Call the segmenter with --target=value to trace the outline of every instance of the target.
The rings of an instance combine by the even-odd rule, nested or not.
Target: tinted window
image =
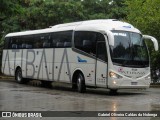
[[[96,53],[96,45],[97,41],[101,41],[105,42],[105,39],[103,34],[95,32],[83,31],[78,31],[76,32],[75,33],[74,40],[75,48],[79,49],[90,54],[91,54],[95,55]]]
[[[107,62],[107,56],[106,43],[104,42],[97,42],[97,58],[98,58],[106,62]]]
[[[97,33],[97,43],[98,41],[105,42],[105,39],[103,34],[99,33]]]
[[[12,37],[10,40],[9,48],[12,49],[18,49],[19,47],[19,41],[18,37]]]
[[[94,54],[95,56],[96,52],[96,36],[97,36],[96,32],[81,31],[76,31],[78,32],[75,32],[74,40],[75,48],[79,49],[90,54]]]
[[[4,49],[8,49],[9,47],[9,42],[10,38],[5,38],[4,45]]]
[[[22,44],[25,44],[26,45],[26,49],[36,48],[35,47],[35,43],[36,43],[34,35],[30,35],[25,37],[24,35],[24,39],[22,40],[24,40]]]
[[[56,48],[64,48],[71,47],[72,33],[72,31],[65,31],[63,32],[58,32],[52,33],[52,46]]]
[[[34,36],[34,42],[35,40],[34,47],[35,48],[51,48],[52,47],[51,44],[51,33],[46,33],[44,34],[39,34]]]
[[[31,35],[20,36],[16,37],[6,38],[5,43],[5,48],[14,49],[24,49],[41,48],[66,48],[71,47],[72,43],[71,45],[72,35],[72,31],[62,31],[62,32],[46,33]]]

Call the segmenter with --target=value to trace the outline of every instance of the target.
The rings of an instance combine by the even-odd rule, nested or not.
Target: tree
[[[48,0],[1,0],[0,9],[0,35],[1,41],[0,39],[0,44],[3,44],[3,40],[5,35],[10,32],[16,32],[25,30],[29,30],[47,28],[52,25],[70,22],[71,22],[94,19],[101,19],[114,18],[118,19],[120,18],[124,18],[124,9],[123,11],[124,3],[123,5],[124,0],[71,0],[52,0],[54,1]]]
[[[111,17],[115,19],[120,19],[120,20],[125,18],[127,14],[125,9],[124,9],[126,5],[124,4],[125,2],[125,0],[112,0],[108,3],[110,4],[111,13]]]
[[[6,35],[7,31],[10,31],[12,27],[10,27],[11,24],[10,23],[14,22],[11,20],[16,19],[16,16],[13,17],[13,19],[10,19],[13,14],[18,12],[19,9],[17,8],[19,7],[16,0],[1,0],[0,3],[1,1],[0,6],[0,65],[1,67],[1,63],[2,49],[4,41],[4,36]],[[18,27],[14,24],[15,25],[14,28]]]
[[[160,43],[160,30],[159,32],[160,24],[160,9],[159,4],[160,6],[160,1],[158,0],[133,0],[135,1],[130,0],[126,0],[125,4],[126,4],[127,15],[126,20],[128,21],[141,30],[143,34],[148,34],[153,36],[157,38],[159,43]],[[153,47],[153,45],[149,42],[147,42],[151,56],[151,64],[153,69],[160,68],[160,52],[154,52]]]

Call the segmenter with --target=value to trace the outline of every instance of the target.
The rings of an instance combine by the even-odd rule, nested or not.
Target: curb
[[[14,77],[6,76],[0,76],[0,80],[3,79],[14,79]]]
[[[160,85],[150,85],[150,88],[160,88]]]
[[[14,80],[14,77],[8,76],[0,76],[0,80]],[[156,84],[152,84],[151,83],[150,88],[160,88],[160,83]]]

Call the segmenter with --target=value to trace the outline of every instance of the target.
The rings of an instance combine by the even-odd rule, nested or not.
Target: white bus
[[[140,88],[148,88],[150,84],[151,80],[150,73],[150,66],[149,62],[150,60],[147,47],[143,39],[148,39],[152,40],[156,51],[158,49],[158,45],[157,40],[153,37],[146,35],[142,35],[141,32],[130,24],[116,20],[112,19],[107,19],[105,20],[92,20],[56,25],[46,29],[37,30],[20,32],[12,33],[6,35],[2,61],[2,73],[11,76],[15,76],[16,81],[19,83],[25,83],[32,79],[36,79],[41,80],[43,84],[50,83],[56,81],[68,83],[71,83],[73,88],[78,90],[78,92],[85,92],[86,87],[93,87],[97,88],[99,87],[106,88],[110,89],[111,92],[115,92],[119,89],[131,88],[135,89]]]

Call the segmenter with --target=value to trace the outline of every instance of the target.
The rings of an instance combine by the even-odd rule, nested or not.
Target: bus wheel
[[[117,95],[118,94],[117,90],[118,91],[117,89],[110,89],[110,90],[109,94],[112,95]]]
[[[85,81],[83,76],[80,72],[77,77],[77,88],[78,92],[83,93],[86,91]]]
[[[22,77],[22,72],[21,68],[19,68],[16,70],[15,77],[16,81],[21,84],[23,84],[29,81],[25,81]]]

